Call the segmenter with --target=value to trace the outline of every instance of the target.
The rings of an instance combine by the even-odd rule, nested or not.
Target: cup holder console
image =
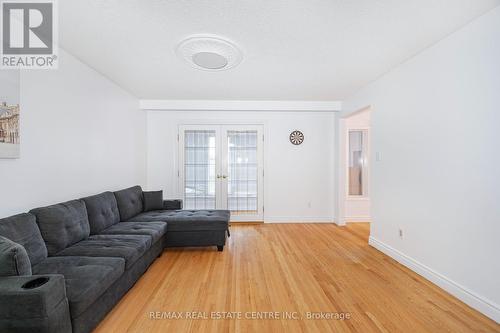
[[[49,281],[49,277],[40,277],[29,281],[22,285],[22,289],[32,289],[37,288],[45,284]]]

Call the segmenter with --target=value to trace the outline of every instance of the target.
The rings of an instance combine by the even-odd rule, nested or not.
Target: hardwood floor
[[[217,252],[215,248],[167,250],[155,263],[97,328],[96,332],[302,332],[500,332],[500,326],[367,244],[369,224],[359,223],[341,227],[331,224],[272,224],[232,226],[230,239],[223,252]],[[321,312],[334,316],[349,315],[349,319],[307,319],[307,312]],[[213,319],[224,312],[239,312],[241,319]],[[267,312],[278,312],[279,319],[250,319],[256,316],[272,316]],[[181,312],[182,319],[161,319],[174,314],[168,312]],[[194,312],[198,319],[186,319],[186,312]],[[159,312],[152,320],[151,313]],[[284,320],[283,315],[292,317]]]

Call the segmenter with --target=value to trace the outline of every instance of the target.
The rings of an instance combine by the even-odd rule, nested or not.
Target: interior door
[[[179,130],[179,181],[183,196],[185,209],[227,209],[231,211],[231,221],[263,221],[263,131],[262,126],[256,125],[182,125]]]
[[[218,126],[181,126],[179,137],[180,149],[180,165],[179,169],[180,187],[183,191],[184,205],[184,209],[215,209],[221,206],[220,198],[221,200],[219,184],[217,176],[220,174],[219,145],[217,141],[220,135]]]
[[[224,209],[230,209],[233,221],[263,221],[263,134],[262,126],[256,126],[232,125],[230,126],[222,126],[222,147],[221,151],[223,180],[222,193],[224,204]]]

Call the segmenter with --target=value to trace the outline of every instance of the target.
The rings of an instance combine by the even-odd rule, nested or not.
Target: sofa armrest
[[[183,201],[179,199],[175,200],[164,200],[163,203],[163,208],[166,210],[178,210],[182,209],[183,205]]]
[[[53,274],[46,275],[18,276],[0,277],[0,331],[19,332],[31,331],[35,332],[71,332],[71,322],[68,301],[66,295],[65,279],[63,275]]]

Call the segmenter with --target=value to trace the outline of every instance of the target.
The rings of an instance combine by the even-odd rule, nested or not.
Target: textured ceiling
[[[227,0],[59,0],[60,42],[62,47],[140,98],[149,99],[311,100],[341,100],[403,61],[449,34],[499,4],[499,0]],[[228,38],[243,50],[244,58],[239,66],[228,71],[216,72],[198,71],[176,57],[175,48],[180,41],[193,34],[215,34]]]

